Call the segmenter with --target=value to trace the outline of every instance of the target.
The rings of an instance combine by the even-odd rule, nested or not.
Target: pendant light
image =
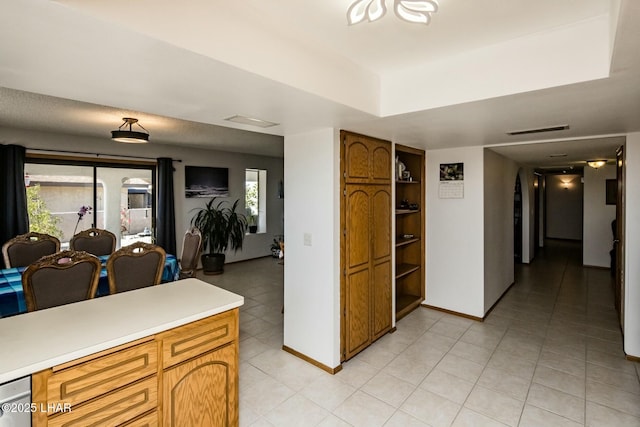
[[[111,132],[112,138],[115,141],[125,143],[147,143],[149,140],[149,133],[143,126],[138,123],[138,119],[134,118],[123,118],[123,122],[118,129]],[[132,125],[135,124],[145,132],[136,131],[132,130]],[[127,124],[129,129],[126,129]],[[123,126],[125,129],[123,131]]]

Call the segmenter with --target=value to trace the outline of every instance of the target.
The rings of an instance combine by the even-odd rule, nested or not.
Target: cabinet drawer
[[[71,404],[73,412],[78,404],[94,398],[153,374],[157,373],[158,365],[157,360],[158,354],[156,341],[149,342],[83,362],[77,365],[52,373],[47,382],[47,403],[55,405],[61,403],[67,403]]]
[[[130,422],[122,427],[158,427],[158,412],[154,410],[154,411],[150,413],[140,417]]]
[[[71,412],[59,414],[49,418],[48,427],[84,427],[88,426],[101,427],[118,426],[156,408],[157,404],[157,377],[154,376],[82,405],[72,406]]]
[[[206,318],[174,329],[158,335],[157,338],[162,341],[163,369],[190,359],[234,340],[238,338],[238,308],[233,310],[217,315]]]

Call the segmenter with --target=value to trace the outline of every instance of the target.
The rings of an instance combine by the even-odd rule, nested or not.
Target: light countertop
[[[165,284],[98,298],[81,302],[0,319],[0,384],[18,378],[101,351],[236,308],[244,304],[243,297],[196,279],[190,278]]]

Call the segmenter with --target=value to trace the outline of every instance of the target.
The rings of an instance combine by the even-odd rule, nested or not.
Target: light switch
[[[312,246],[312,234],[310,233],[304,233],[303,242],[305,246]]]

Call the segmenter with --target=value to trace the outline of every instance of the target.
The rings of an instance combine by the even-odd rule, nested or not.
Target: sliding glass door
[[[79,161],[56,161],[48,159],[28,160],[25,169],[25,184],[27,188],[30,230],[54,235],[61,240],[63,248],[67,248],[71,237],[76,233],[92,227],[107,229],[117,236],[119,247],[128,245],[136,241],[152,242],[154,237],[155,195],[153,184],[155,179],[155,167],[150,165],[143,166],[105,163],[97,164],[89,164]]]

